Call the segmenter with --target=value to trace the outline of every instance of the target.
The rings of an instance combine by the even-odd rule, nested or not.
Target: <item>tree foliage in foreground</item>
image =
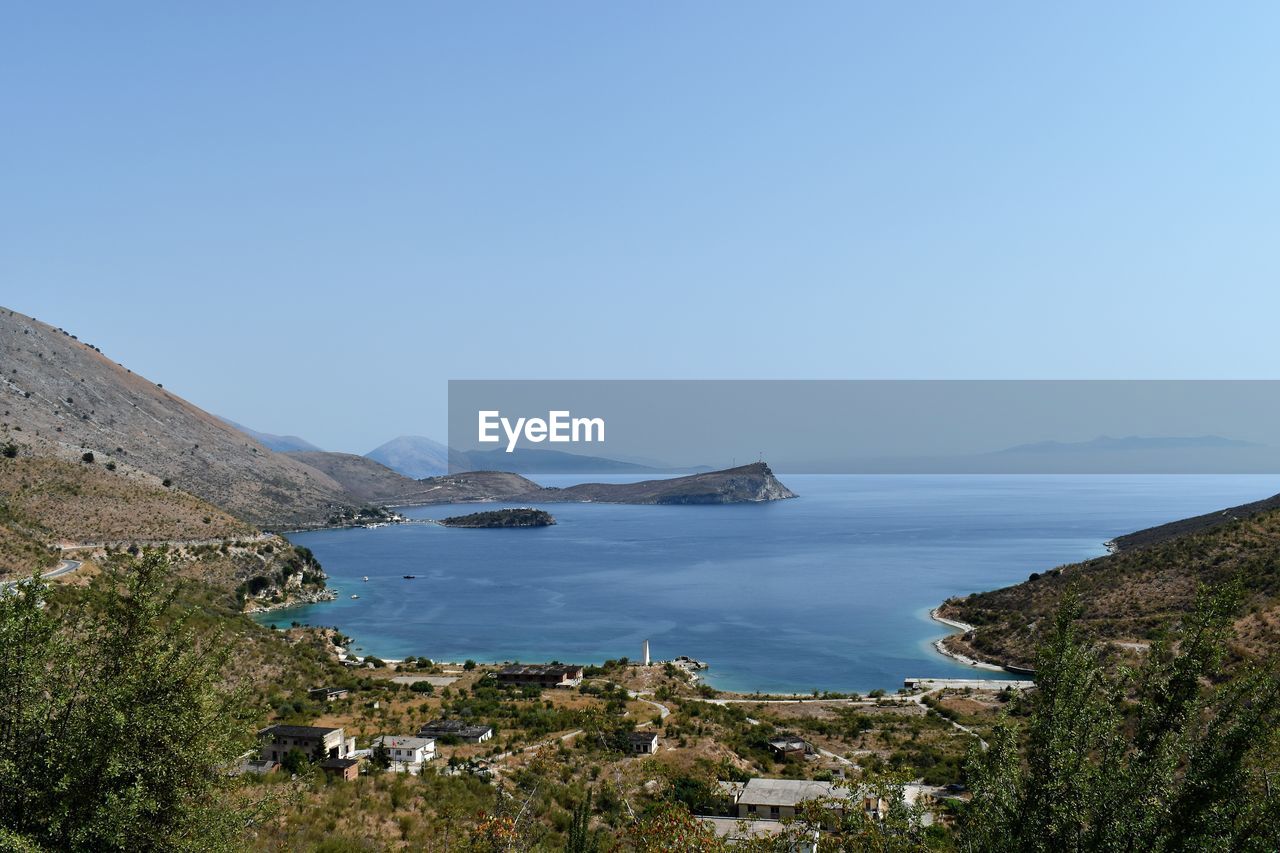
[[[177,611],[167,558],[149,551],[108,571],[95,587],[95,599],[70,618],[59,618],[45,602],[49,587],[37,577],[0,598],[0,841],[6,849],[87,851],[212,850],[234,849],[248,817],[246,809],[229,806],[227,769],[247,747],[244,701],[221,686],[227,649],[215,638],[197,636],[189,614]]]
[[[989,749],[970,756],[970,779],[973,801],[961,835],[961,849],[980,851],[1268,851],[1280,850],[1280,794],[1272,784],[1280,718],[1280,682],[1273,668],[1249,668],[1218,684],[1240,596],[1238,584],[1211,593],[1202,590],[1197,606],[1177,631],[1153,643],[1142,668],[1104,668],[1100,650],[1080,636],[1080,602],[1069,596],[1057,615],[1050,636],[1038,655],[1036,690],[1029,695],[1030,717],[1022,733],[1006,718],[991,736]]]

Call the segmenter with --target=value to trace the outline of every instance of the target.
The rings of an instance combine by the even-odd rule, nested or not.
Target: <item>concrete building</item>
[[[384,748],[393,765],[403,765],[412,770],[435,758],[435,741],[432,737],[412,736],[379,736],[372,741],[371,748],[376,749],[380,746]]]
[[[887,801],[867,790],[853,790],[828,782],[808,780],[753,778],[744,783],[720,781],[720,789],[729,807],[728,811],[739,819],[780,820],[796,816],[803,803],[815,800],[828,800],[827,807],[832,809],[861,808],[866,815],[875,820],[883,819],[889,807]],[[916,802],[912,792],[907,791],[907,802]]]
[[[309,698],[324,701],[333,701],[339,699],[346,698],[350,692],[346,688],[324,687],[309,689],[308,694]]]
[[[778,820],[795,816],[801,803],[819,799],[835,799],[846,800],[849,795],[848,789],[841,789],[829,782],[806,780],[754,778],[747,781],[737,793],[734,811],[739,818],[756,818]]]
[[[991,679],[931,678],[908,677],[904,681],[904,688],[911,691],[918,690],[953,689],[958,690],[985,690],[1000,691],[1005,689],[1024,690],[1032,690],[1035,686],[1035,681],[1024,679]]]
[[[505,667],[497,673],[498,683],[517,685],[533,685],[549,688],[578,686],[583,678],[584,670],[582,666],[557,664],[545,665],[521,665],[517,664]]]
[[[456,738],[465,742],[480,743],[487,741],[493,737],[493,730],[491,726],[475,724],[468,724],[461,720],[436,719],[422,726],[418,732],[418,737],[438,739],[449,738]]]
[[[349,757],[355,750],[355,738],[345,738],[343,728],[283,725],[275,725],[263,729],[258,733],[261,744],[261,760],[279,762],[292,750],[299,750],[311,760],[342,759]]]
[[[628,740],[631,754],[654,754],[658,751],[659,739],[659,732],[646,730],[629,733]]]
[[[802,738],[792,735],[783,735],[768,741],[768,747],[777,759],[781,760],[792,759],[802,759],[807,755],[814,753],[813,747]]]
[[[354,781],[358,778],[360,761],[358,758],[346,757],[344,758],[329,758],[320,762],[319,766],[325,774],[341,778],[346,781]]]

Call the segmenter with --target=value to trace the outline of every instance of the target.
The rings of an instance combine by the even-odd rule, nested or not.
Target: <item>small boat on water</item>
[[[403,578],[406,579],[414,579],[417,577],[414,575],[404,575]]]
[[[362,580],[365,582],[367,582],[369,581],[369,577],[367,576],[363,576]]]
[[[357,594],[353,594],[349,597],[354,600],[359,598],[359,595]]]

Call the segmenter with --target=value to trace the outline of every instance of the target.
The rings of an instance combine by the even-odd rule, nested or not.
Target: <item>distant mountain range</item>
[[[449,454],[447,446],[426,437],[406,435],[392,439],[367,453],[366,457],[376,461],[401,474],[416,479],[438,476],[447,472],[449,468],[448,460]]]
[[[418,479],[439,476],[450,470],[459,471],[493,470],[524,474],[562,473],[567,474],[677,474],[710,471],[709,467],[672,468],[608,458],[541,449],[519,448],[509,453],[501,449],[464,452],[449,450],[444,444],[423,436],[400,436],[370,451],[366,456],[406,476]]]
[[[1259,443],[1226,438],[1214,435],[1194,436],[1131,436],[1116,438],[1103,435],[1087,441],[1074,442],[1044,441],[1019,445],[994,452],[998,454],[1052,453],[1073,453],[1103,451],[1118,451],[1262,447]]]
[[[296,435],[279,435],[257,431],[229,419],[220,417],[221,420],[255,439],[269,449],[279,452],[308,451],[321,451],[321,448]]]
[[[531,448],[518,448],[509,453],[504,450],[450,452],[450,459],[455,470],[504,470],[527,474],[549,473],[564,474],[684,474],[710,471],[709,466],[696,466],[685,468],[662,467],[602,457]]]

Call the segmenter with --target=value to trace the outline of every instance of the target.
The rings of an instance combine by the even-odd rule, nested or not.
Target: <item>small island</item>
[[[441,519],[438,523],[446,527],[469,528],[518,528],[551,526],[556,523],[554,517],[546,511],[532,508],[516,508],[485,511]]]

